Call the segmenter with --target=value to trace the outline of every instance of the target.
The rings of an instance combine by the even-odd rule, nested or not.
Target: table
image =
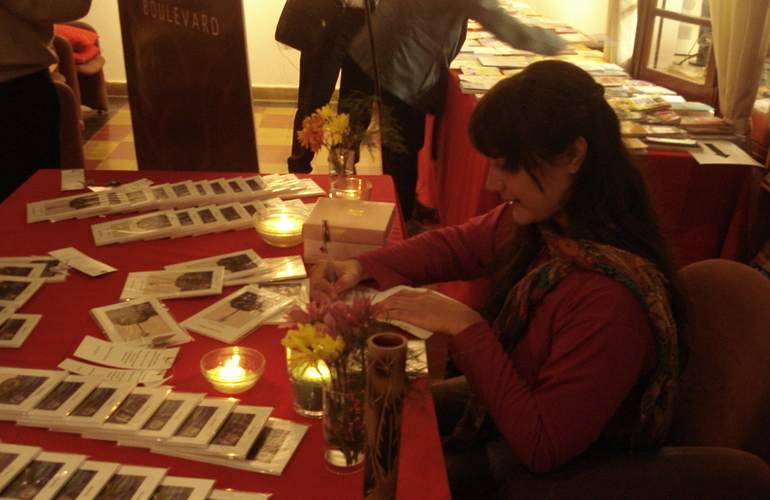
[[[168,264],[253,248],[262,258],[300,254],[302,246],[281,249],[267,246],[252,229],[170,240],[145,241],[96,247],[91,236],[90,225],[107,219],[88,219],[26,224],[26,203],[60,197],[60,171],[42,169],[0,205],[3,233],[0,256],[44,255],[53,250],[71,246],[100,261],[119,269],[115,272],[94,279],[74,270],[64,283],[47,283],[18,313],[44,315],[21,349],[0,349],[0,365],[24,368],[53,369],[64,359],[70,356],[85,335],[105,338],[87,312],[92,308],[116,303],[128,272],[161,269]],[[275,407],[272,416],[311,425],[282,476],[272,476],[154,454],[144,449],[117,445],[113,442],[85,439],[75,434],[67,434],[0,422],[0,441],[39,446],[48,451],[83,453],[95,460],[168,468],[168,474],[175,476],[216,479],[215,487],[273,494],[274,499],[323,498],[362,498],[362,473],[337,475],[324,468],[320,420],[301,417],[293,411],[285,361],[285,352],[279,341],[286,331],[266,324],[237,343],[261,350],[267,356],[267,366],[263,377],[252,391],[237,395],[243,404]],[[403,499],[449,499],[449,493],[435,416],[425,378],[415,383],[410,401],[405,407],[399,474],[398,498]],[[225,344],[193,333],[195,340],[181,346],[170,383],[176,391],[205,392],[214,397],[226,397],[211,388],[200,374],[198,363],[203,354]],[[86,177],[101,182],[117,180],[128,182],[145,177],[157,183],[241,176],[237,173],[180,172],[88,171]],[[172,315],[180,322],[216,300],[219,296],[164,301]],[[388,176],[368,176],[374,185],[372,195],[374,201],[396,201],[395,188]],[[401,240],[403,221],[397,219],[393,239]],[[328,188],[327,176],[310,176],[324,189]]]

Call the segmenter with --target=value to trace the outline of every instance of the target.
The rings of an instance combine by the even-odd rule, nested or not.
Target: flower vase
[[[401,431],[403,401],[406,384],[405,365],[406,361],[407,343],[405,337],[396,333],[386,332],[373,335],[368,339],[366,400],[364,418],[364,425],[366,436],[366,451],[364,463],[364,499],[371,500],[395,499],[396,494],[399,450]]]
[[[330,149],[328,158],[329,176],[330,183],[339,178],[343,178],[351,175],[355,173],[355,152],[353,149],[339,147]]]
[[[323,417],[324,454],[327,468],[335,473],[346,474],[358,472],[361,468],[364,457],[365,440],[364,425],[364,409],[365,393],[364,389],[348,391],[335,391],[324,386],[323,393]]]

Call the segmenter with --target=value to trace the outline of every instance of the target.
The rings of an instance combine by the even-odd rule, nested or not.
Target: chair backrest
[[[728,260],[714,259],[693,263],[681,269],[679,275],[690,303],[692,329],[690,361],[682,377],[674,414],[674,420],[669,438],[669,444],[676,445],[729,447],[751,452],[770,463],[770,280],[748,265]]]

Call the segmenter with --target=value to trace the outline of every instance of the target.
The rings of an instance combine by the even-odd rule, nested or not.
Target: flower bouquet
[[[400,129],[391,116],[388,108],[374,105],[373,97],[356,92],[352,97],[341,100],[338,107],[328,104],[318,109],[309,116],[305,117],[302,124],[302,130],[297,131],[297,141],[304,147],[316,153],[324,146],[329,154],[329,170],[331,176],[346,176],[354,172],[355,153],[363,146],[372,151],[379,148],[383,144],[398,152],[404,152],[405,148],[400,133]]]
[[[390,325],[377,320],[378,306],[371,303],[371,297],[358,297],[350,304],[343,302],[335,302],[326,304],[310,303],[305,310],[295,305],[287,314],[287,322],[284,326],[290,328],[282,343],[291,353],[288,358],[289,370],[302,365],[325,367],[320,371],[329,372],[324,381],[324,392],[323,425],[326,444],[325,455],[328,463],[340,469],[350,468],[359,465],[363,459],[365,443],[364,418],[364,406],[366,383],[366,350],[367,340],[372,334],[391,329]]]

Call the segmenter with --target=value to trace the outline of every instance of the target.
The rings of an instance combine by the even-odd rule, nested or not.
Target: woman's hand
[[[447,297],[429,290],[424,291],[412,290],[402,290],[379,302],[382,308],[380,313],[384,318],[404,321],[432,332],[456,335],[468,327],[483,320],[480,314],[466,305]]]
[[[322,302],[326,302],[337,300],[340,294],[345,291],[370,278],[370,276],[363,267],[357,260],[352,259],[344,261],[332,261],[330,270],[329,262],[325,260],[321,261],[312,267],[309,274],[310,284],[310,294],[311,300]],[[330,281],[330,273],[335,278]]]

